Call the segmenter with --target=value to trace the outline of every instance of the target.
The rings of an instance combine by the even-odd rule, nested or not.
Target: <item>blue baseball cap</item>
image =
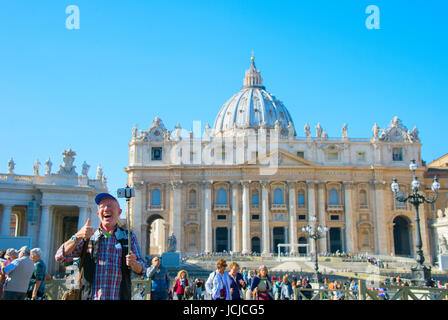
[[[98,206],[102,200],[107,198],[111,198],[118,202],[118,201],[115,197],[108,193],[102,193],[98,194],[95,198],[95,201]]]

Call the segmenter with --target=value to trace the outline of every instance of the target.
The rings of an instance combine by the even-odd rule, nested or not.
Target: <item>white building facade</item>
[[[177,250],[183,253],[229,251],[245,254],[255,252],[270,256],[278,251],[278,244],[291,244],[290,254],[310,254],[313,248],[301,228],[311,222],[309,217],[316,215],[318,223],[329,228],[325,238],[319,240],[318,249],[321,253],[338,251],[405,255],[414,256],[413,232],[414,228],[412,206],[396,203],[389,187],[393,178],[398,178],[403,190],[408,190],[412,179],[408,166],[411,159],[421,163],[421,145],[416,128],[408,130],[396,116],[383,130],[375,123],[368,138],[349,138],[347,124],[342,126],[340,137],[329,137],[319,122],[312,130],[309,124],[305,124],[302,132],[295,127],[289,112],[281,101],[267,91],[252,57],[250,68],[246,72],[241,90],[229,99],[219,111],[212,127],[194,123],[191,131],[184,131],[179,124],[171,132],[166,129],[161,119],[156,117],[148,129],[140,131],[134,126],[129,146],[128,184],[136,188],[136,196],[131,203],[132,228],[137,235],[144,254],[150,254],[152,232],[158,229],[161,252],[167,247],[166,238],[173,233],[177,239]],[[422,232],[425,254],[429,251],[428,227],[424,224]],[[424,168],[419,167],[416,174],[423,180]],[[157,220],[162,223],[152,225]]]
[[[70,149],[63,152],[63,163],[56,172],[52,174],[52,163],[49,158],[45,164],[45,172],[40,171],[41,163],[37,160],[34,164],[34,175],[19,175],[14,172],[15,162],[10,158],[7,174],[0,174],[0,206],[1,236],[26,236],[31,237],[33,247],[40,247],[43,254],[42,258],[47,266],[47,271],[51,274],[62,271],[64,267],[54,262],[54,255],[59,246],[79,230],[85,223],[88,218],[96,217],[97,207],[94,201],[96,194],[103,192],[107,192],[106,179],[100,166],[97,167],[97,173],[95,179],[90,179],[88,175],[89,165],[84,162],[82,166],[82,174],[77,174],[74,162],[76,153]],[[99,219],[91,219],[94,227],[98,227]]]

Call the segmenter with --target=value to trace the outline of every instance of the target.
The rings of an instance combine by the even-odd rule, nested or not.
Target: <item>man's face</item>
[[[38,262],[40,260],[40,256],[37,255],[32,252],[30,255],[31,260],[34,262]]]
[[[10,262],[16,259],[17,259],[18,255],[17,257],[17,254],[12,254],[14,255],[8,255],[7,258]]]
[[[156,257],[154,257],[152,261],[154,262],[152,263],[158,266],[160,266],[160,258]]]
[[[102,227],[108,230],[114,228],[118,222],[120,215],[122,211],[119,206],[118,202],[111,198],[106,198],[100,202],[98,206],[98,210],[97,214],[100,220]]]

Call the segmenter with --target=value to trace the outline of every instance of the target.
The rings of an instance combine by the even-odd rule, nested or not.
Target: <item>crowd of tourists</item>
[[[147,277],[152,280],[151,299],[182,300],[186,299],[199,300],[207,299],[218,300],[309,300],[318,292],[316,287],[312,286],[309,277],[301,275],[289,274],[270,276],[267,266],[261,265],[258,270],[249,270],[244,267],[240,268],[239,264],[232,261],[228,267],[226,260],[222,258],[218,260],[215,271],[211,272],[206,281],[197,278],[189,284],[188,272],[184,270],[179,271],[173,282],[174,286],[170,289],[170,281],[167,270],[160,263],[160,258],[154,257],[151,268],[148,268]],[[348,278],[331,280],[325,277],[322,283],[318,286],[320,299],[333,300],[358,299],[360,293],[358,280]],[[391,299],[387,288],[394,286],[409,286],[410,282],[398,276],[393,276],[380,283],[367,284],[367,290],[376,291],[379,297],[386,300]],[[448,283],[443,284],[439,281],[434,281],[433,287],[441,289],[448,289]]]
[[[98,208],[97,215],[100,221],[99,227],[95,228],[90,225],[90,217],[76,233],[59,246],[54,256],[56,262],[65,264],[76,263],[83,277],[79,277],[79,289],[76,294],[66,293],[75,300],[134,300],[136,296],[132,289],[132,278],[136,277],[151,280],[151,299],[156,300],[210,299],[216,300],[292,300],[311,299],[319,288],[319,294],[325,294],[324,299],[346,299],[348,294],[358,295],[359,290],[357,281],[349,279],[343,281],[326,279],[320,288],[312,287],[309,277],[284,274],[273,276],[265,265],[261,265],[257,270],[249,270],[232,261],[228,266],[225,258],[233,253],[220,253],[215,270],[208,275],[207,279],[190,279],[187,270],[179,270],[174,280],[170,278],[167,268],[161,264],[160,257],[153,257],[150,264],[146,264],[139,247],[136,235],[118,224],[122,211],[116,198],[108,193],[100,193],[95,198]],[[0,293],[4,300],[45,299],[45,282],[49,277],[46,272],[45,264],[41,259],[42,252],[39,248],[30,249],[25,246],[17,250],[10,248],[0,255]],[[383,288],[369,288],[378,291],[386,297],[388,292]],[[351,259],[352,255],[338,252],[338,256]],[[401,279],[392,277],[391,282],[402,285]],[[145,294],[144,290],[149,289],[141,285],[139,294]],[[369,263],[379,263],[376,259]],[[441,282],[436,284],[442,286]]]
[[[42,254],[40,248],[34,248],[30,250],[28,246],[24,246],[18,250],[11,248],[0,251],[0,299],[5,300],[22,300],[26,299],[33,300],[41,300],[45,292],[45,280],[49,279],[46,270],[45,264],[41,259]]]

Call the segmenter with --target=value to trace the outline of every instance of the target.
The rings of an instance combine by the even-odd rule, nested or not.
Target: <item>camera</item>
[[[127,188],[121,188],[117,190],[117,197],[120,198],[125,198],[129,199],[130,198],[135,197],[135,189],[130,187],[125,187]]]

